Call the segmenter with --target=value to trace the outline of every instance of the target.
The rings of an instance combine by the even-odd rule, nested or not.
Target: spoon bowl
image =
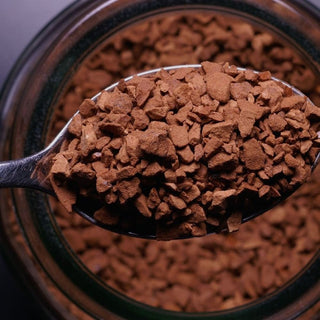
[[[50,170],[50,160],[59,150],[68,133],[68,128],[72,120],[80,112],[78,111],[68,122],[51,143],[43,150],[36,154],[23,159],[4,162],[0,163],[0,188],[15,187],[31,188],[39,190],[55,197],[56,195],[49,181],[48,177]],[[106,224],[94,218],[94,213],[102,206],[98,201],[82,197],[78,197],[77,201],[73,206],[73,210],[78,214],[93,224],[117,233],[141,238],[154,239],[158,238],[155,224],[152,220],[141,217],[134,216],[135,221],[131,221],[130,228],[123,226]],[[242,223],[246,222],[258,216],[272,208],[292,194],[298,188],[294,188],[288,192],[281,195],[281,197],[269,202],[262,207],[257,206],[253,206],[252,209],[242,213]],[[150,76],[162,70],[170,71],[185,68],[201,68],[200,64],[194,64],[190,65],[181,65],[155,69],[147,71],[137,74],[138,77]],[[227,231],[226,225],[216,226],[207,223],[207,234],[218,233]],[[302,92],[285,82],[275,78],[272,79],[290,88],[295,95],[304,96]],[[104,91],[112,91],[120,82],[108,86]],[[315,161],[312,165],[311,170],[314,170],[319,161],[320,156],[318,154]],[[103,91],[93,97],[92,99],[95,103]],[[123,80],[126,82],[132,79],[133,75]],[[245,71],[245,68],[236,68],[240,71]],[[132,210],[132,208],[122,208],[121,210]],[[119,210],[116,206],[110,210]],[[186,238],[190,236],[181,236],[181,238]],[[318,138],[320,136],[318,131]]]

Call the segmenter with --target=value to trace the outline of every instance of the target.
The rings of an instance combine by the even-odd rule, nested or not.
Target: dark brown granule
[[[297,103],[292,92],[279,82],[271,80],[270,72],[258,73],[256,80],[246,80],[245,72],[227,64],[203,62],[200,69],[162,70],[154,75],[146,77],[135,77],[127,82],[122,81],[112,92],[103,92],[97,99],[96,103],[86,100],[80,105],[81,135],[74,128],[79,125],[79,116],[75,117],[75,123],[69,131],[70,137],[54,160],[50,180],[58,197],[69,212],[80,195],[92,200],[99,199],[103,205],[118,204],[118,223],[130,229],[133,208],[145,218],[153,221],[156,227],[157,238],[169,240],[183,236],[201,236],[207,234],[206,225],[207,219],[219,222],[218,227],[225,228],[230,232],[238,230],[243,214],[270,204],[305,182],[311,172],[311,166],[315,159],[311,150],[317,150],[315,129],[320,113],[317,107],[311,107],[305,97]],[[231,99],[231,84],[245,85],[249,89],[246,96],[237,94]],[[158,194],[158,203],[148,208],[148,200],[151,189]],[[170,212],[162,216],[157,214],[160,202],[168,203]],[[201,100],[207,94],[213,99],[212,104],[202,105]],[[142,130],[136,128],[136,117],[132,116],[131,111],[142,116],[139,125]],[[202,165],[208,168],[207,173],[197,180]],[[131,213],[122,213],[121,204],[130,208]],[[196,205],[204,213],[199,215],[193,209]],[[106,143],[101,151],[100,141],[106,137]],[[251,93],[252,88],[261,93],[255,96]],[[178,170],[184,172],[184,176],[176,177]],[[120,142],[119,147],[115,147],[113,142]],[[288,107],[288,101],[292,101],[292,108]],[[282,131],[287,131],[286,136],[281,136]],[[170,88],[164,93],[163,86]],[[206,193],[206,202],[201,201]],[[101,213],[94,217],[101,219]],[[281,158],[276,156],[283,151]],[[170,118],[166,117],[170,109]],[[193,79],[194,86],[188,79]],[[305,134],[301,140],[302,130]]]

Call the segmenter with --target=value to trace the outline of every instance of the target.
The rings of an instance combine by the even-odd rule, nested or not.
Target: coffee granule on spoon
[[[69,212],[79,195],[92,199],[99,199],[105,205],[94,214],[96,219],[112,225],[126,222],[126,214],[112,212],[108,206],[123,206],[138,211],[143,217],[155,221],[158,239],[171,239],[188,236],[204,236],[207,232],[207,225],[219,228],[225,227],[230,231],[236,231],[241,223],[242,213],[267,205],[304,183],[311,173],[311,166],[318,152],[319,138],[311,125],[320,118],[320,108],[313,105],[303,96],[294,95],[290,88],[271,79],[270,72],[239,71],[234,65],[203,62],[201,69],[185,68],[169,71],[162,70],[153,76],[135,77],[126,82],[121,81],[112,92],[102,92],[96,103],[87,99],[81,105],[69,128],[70,136],[54,159],[50,179],[57,196]]]

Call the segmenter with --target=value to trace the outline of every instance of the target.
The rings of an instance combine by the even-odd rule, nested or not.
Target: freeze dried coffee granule
[[[304,267],[320,247],[320,211],[318,195],[320,188],[319,170],[315,171],[310,181],[297,191],[289,200],[262,216],[242,226],[242,231],[238,233],[215,235],[199,239],[184,240],[167,243],[158,243],[116,235],[93,226],[77,215],[67,214],[62,206],[52,199],[55,216],[65,237],[70,245],[90,270],[113,288],[141,302],[163,308],[181,311],[198,312],[205,312],[232,308],[254,300],[281,287]],[[192,15],[179,15],[151,20],[132,27],[126,32],[122,32],[105,44],[83,63],[79,71],[72,80],[56,111],[52,132],[53,138],[75,112],[84,98],[90,98],[106,87],[122,78],[142,70],[163,66],[199,62],[205,60],[220,62],[229,61],[234,64],[259,70],[270,70],[275,76],[292,84],[303,91],[318,105],[320,104],[320,87],[313,73],[294,52],[290,47],[280,41],[274,36],[242,21],[217,15],[192,13]],[[193,303],[189,299],[185,307],[165,294],[171,292],[175,283],[175,276],[169,276],[168,269],[176,271],[176,278],[186,296],[191,295]],[[207,265],[206,260],[214,261],[218,258],[217,264],[229,268],[225,274],[208,264],[210,276],[200,276],[201,268],[198,264]],[[235,283],[237,290],[222,294],[220,284],[225,275]],[[263,266],[267,266],[266,270],[275,269],[277,274],[271,273],[271,281],[265,282],[263,289],[261,281],[257,281]],[[192,35],[192,41],[184,40],[188,35]],[[311,319],[302,315],[301,319]],[[83,319],[79,314],[76,318]]]
[[[70,136],[63,144],[60,151],[53,159],[50,181],[58,198],[68,211],[72,212],[72,207],[80,196],[93,200],[98,199],[105,205],[93,214],[96,219],[106,224],[124,226],[130,230],[135,211],[154,222],[158,239],[173,239],[186,236],[204,236],[207,232],[207,225],[234,231],[238,229],[243,213],[247,214],[267,206],[304,183],[311,173],[311,167],[319,150],[318,145],[320,141],[313,127],[320,117],[320,109],[309,102],[306,97],[295,95],[290,88],[271,79],[270,72],[255,73],[251,70],[239,71],[234,65],[203,62],[201,69],[186,68],[168,71],[161,70],[153,76],[135,77],[127,82],[121,81],[112,92],[102,92],[95,102],[88,99],[84,100],[68,129]],[[128,211],[122,210],[123,205]]]

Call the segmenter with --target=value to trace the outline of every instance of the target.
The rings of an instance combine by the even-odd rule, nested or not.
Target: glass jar
[[[269,1],[249,0],[231,0],[227,1],[209,0],[184,0],[138,1],[120,0],[116,1],[79,1],[74,3],[53,20],[34,40],[22,55],[9,76],[1,96],[0,115],[0,125],[1,131],[0,144],[1,160],[20,158],[35,153],[43,148],[47,141],[50,124],[55,110],[69,83],[83,61],[95,50],[111,37],[144,20],[179,13],[214,12],[243,20],[270,32],[292,47],[312,71],[316,78],[320,79],[320,11],[310,4],[297,0]],[[252,302],[235,308],[215,312],[199,313],[187,313],[170,311],[152,307],[129,298],[106,285],[85,266],[69,245],[58,224],[47,196],[34,191],[17,189],[0,191],[1,236],[6,255],[19,276],[23,278],[45,305],[48,311],[57,318],[67,318],[72,317],[49,292],[40,270],[44,270],[50,280],[66,297],[87,314],[100,319],[185,319],[253,319],[258,318],[289,319],[296,317],[306,310],[320,299],[320,252],[316,252],[310,262],[293,278],[279,289]],[[20,227],[11,228],[14,217],[9,215],[13,210],[16,214]],[[21,246],[19,233],[23,233],[28,245]]]

